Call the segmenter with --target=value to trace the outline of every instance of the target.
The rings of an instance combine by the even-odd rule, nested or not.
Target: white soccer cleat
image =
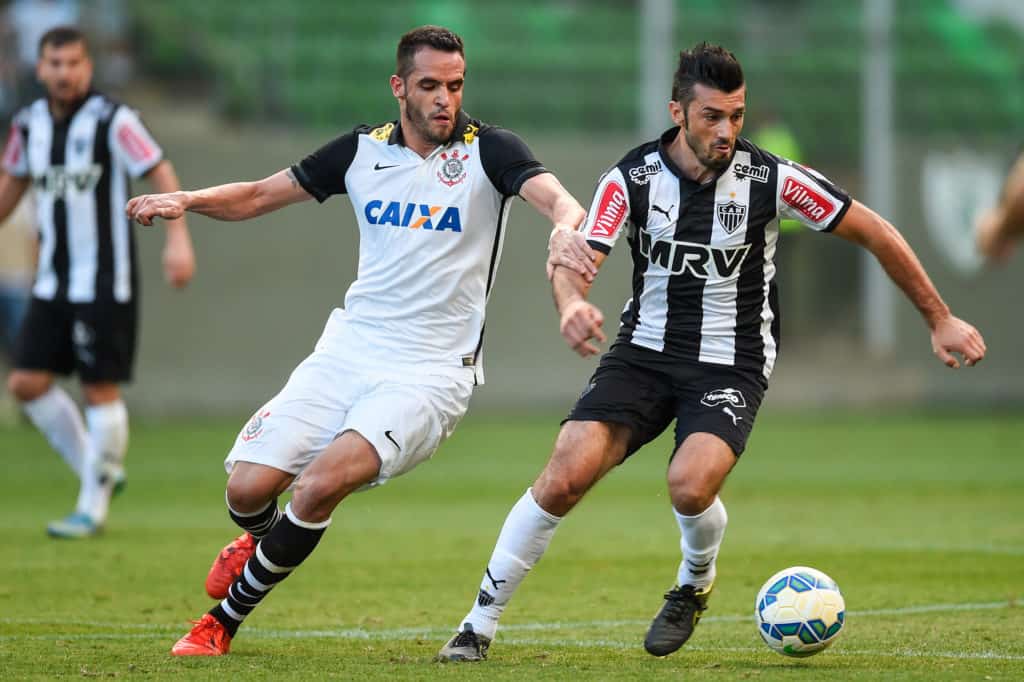
[[[50,522],[47,526],[47,532],[51,537],[63,539],[81,539],[94,536],[101,532],[102,526],[95,523],[86,513],[74,512],[60,520]]]

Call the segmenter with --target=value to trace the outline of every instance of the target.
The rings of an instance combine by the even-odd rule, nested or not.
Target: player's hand
[[[183,231],[173,235],[169,234],[162,256],[165,279],[170,285],[176,288],[184,288],[189,282],[195,273],[195,257],[191,241],[187,232]]]
[[[555,266],[560,265],[580,274],[589,283],[593,281],[597,271],[595,264],[596,254],[592,248],[588,245],[583,234],[565,225],[559,225],[552,230],[548,245],[549,253],[546,265],[546,272],[548,280],[552,279]]]
[[[957,370],[961,364],[952,353],[962,355],[965,366],[973,366],[982,360],[986,354],[987,348],[981,334],[970,324],[952,315],[948,315],[936,324],[931,333],[931,340],[934,354],[947,366]]]
[[[568,304],[562,312],[560,323],[560,332],[570,347],[582,357],[586,357],[599,353],[599,348],[589,341],[593,339],[599,342],[603,342],[607,339],[601,328],[604,320],[602,312],[595,306],[584,300],[578,300]]]
[[[173,193],[144,195],[132,198],[126,205],[126,213],[129,218],[143,225],[149,226],[153,224],[153,219],[159,217],[167,220],[176,219],[182,217],[187,207],[184,192],[171,192]]]
[[[988,260],[998,264],[1005,263],[1010,257],[1014,250],[1014,240],[1006,235],[1000,228],[1003,217],[998,209],[989,209],[978,218],[975,225],[975,237],[978,250]]]

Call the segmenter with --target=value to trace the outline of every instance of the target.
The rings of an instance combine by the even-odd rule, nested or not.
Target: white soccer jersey
[[[162,160],[162,151],[134,111],[97,93],[90,93],[66,120],[53,121],[46,99],[39,99],[15,115],[3,157],[3,168],[9,175],[32,178],[40,242],[38,266],[33,292],[36,298],[84,303],[100,300],[131,301],[135,285],[135,252],[133,232],[123,209],[129,195],[129,179],[144,175]]]
[[[302,187],[321,202],[334,194],[349,194],[360,230],[358,275],[345,296],[345,309],[333,312],[319,346],[360,357],[378,366],[429,374],[462,374],[472,367],[477,383],[483,383],[482,346],[486,303],[501,253],[509,203],[526,180],[545,171],[521,139],[509,131],[486,125],[461,113],[451,140],[424,158],[404,145],[400,126],[396,121],[375,127],[363,126],[339,137],[291,168]]]

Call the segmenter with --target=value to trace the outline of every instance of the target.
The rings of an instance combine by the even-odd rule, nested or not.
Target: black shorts
[[[18,369],[46,371],[61,375],[76,373],[83,383],[113,382],[120,383],[131,381],[137,336],[137,311],[135,302],[123,303],[104,301],[92,303],[70,303],[62,301],[49,301],[32,297],[14,348],[14,367]]]
[[[596,421],[623,424],[632,429],[626,457],[658,436],[676,419],[675,451],[690,434],[698,432],[711,433],[723,439],[738,457],[744,450],[768,383],[759,375],[731,367],[700,363],[684,363],[667,359],[660,353],[629,344],[617,344],[601,358],[599,366],[565,421]]]

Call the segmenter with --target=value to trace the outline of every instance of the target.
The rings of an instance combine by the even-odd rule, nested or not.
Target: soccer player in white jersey
[[[676,126],[628,153],[602,177],[582,231],[602,262],[622,233],[627,234],[634,263],[633,298],[627,303],[618,335],[563,425],[546,468],[508,514],[468,615],[437,657],[443,661],[480,661],[497,632],[498,621],[520,583],[543,554],[561,520],[602,477],[675,421],[675,445],[666,474],[670,499],[681,533],[682,563],[643,644],[651,655],[666,656],[685,644],[705,608],[715,577],[717,556],[728,518],[718,492],[745,447],[779,347],[773,258],[780,218],[796,219],[815,231],[832,232],[869,250],[921,313],[931,332],[932,350],[949,367],[960,366],[952,352],[960,353],[968,367],[980,361],[987,351],[978,330],[951,314],[908,245],[892,225],[814,171],[776,156],[739,137],[745,108],[743,71],[733,55],[721,47],[702,44],[681,53],[668,109]],[[585,299],[589,284],[566,268],[554,267],[553,287],[563,338],[584,358],[599,352],[592,340],[604,341],[601,312]]]
[[[227,502],[231,519],[245,531],[216,558],[205,583],[209,596],[221,600],[172,649],[172,655],[225,655],[241,622],[269,592],[312,552],[330,523],[334,508],[350,493],[404,474],[431,456],[451,433],[466,410],[474,386],[484,381],[481,363],[485,303],[493,281],[511,199],[518,195],[551,220],[558,233],[572,235],[586,212],[514,133],[470,119],[461,109],[465,69],[462,39],[447,29],[427,25],[404,34],[397,49],[397,71],[389,81],[399,106],[400,120],[377,126],[362,126],[335,139],[300,162],[261,181],[230,184],[192,192],[138,197],[127,203],[126,212],[147,226],[156,217],[176,219],[189,209],[221,220],[242,220],[312,198],[322,201],[335,194],[349,194],[360,227],[358,278],[346,293],[344,309],[334,310],[313,353],[296,368],[283,390],[255,412],[227,457]],[[585,275],[596,271],[579,249],[562,261]],[[276,499],[295,482],[292,498],[281,512]]]
[[[92,65],[84,35],[73,27],[57,27],[42,35],[36,72],[48,94],[15,114],[4,153],[0,184],[0,223],[14,208],[29,187],[33,187],[40,255],[29,307],[14,348],[13,367],[7,385],[28,416],[81,480],[75,512],[47,526],[51,537],[80,538],[93,536],[105,525],[111,494],[124,483],[123,465],[128,442],[128,414],[118,384],[131,380],[137,335],[137,269],[133,228],[121,210],[129,195],[129,178],[145,177],[162,193],[180,189],[173,167],[134,111],[91,89]],[[195,268],[191,242],[184,218],[169,222],[163,258],[166,279],[175,287],[184,287]],[[78,374],[86,404],[83,418],[73,400],[54,381],[54,375]]]

